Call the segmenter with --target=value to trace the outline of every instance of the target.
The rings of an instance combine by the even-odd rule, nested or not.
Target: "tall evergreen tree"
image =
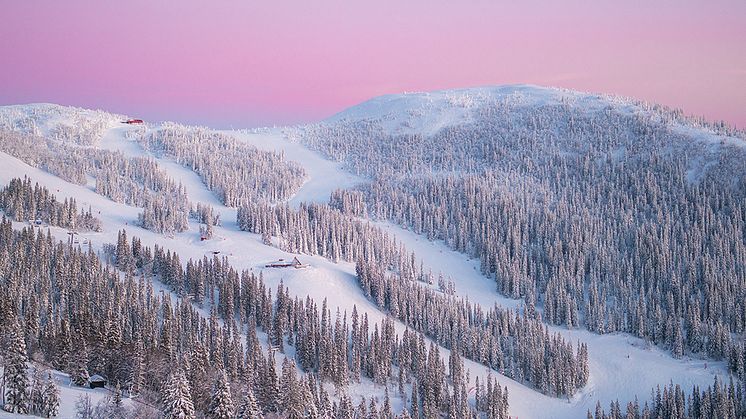
[[[216,377],[210,402],[206,414],[207,417],[213,419],[233,419],[235,412],[235,407],[231,397],[231,391],[227,376],[224,371],[219,371]]]
[[[180,371],[172,373],[167,382],[163,392],[163,398],[162,402],[164,419],[188,419],[195,418],[195,413],[193,404],[191,398],[191,394],[188,382],[183,372]]]
[[[246,386],[243,392],[242,399],[238,409],[237,416],[238,419],[263,419],[263,414],[257,403],[251,386]]]
[[[5,400],[4,409],[8,412],[16,414],[25,414],[29,412],[30,394],[29,380],[27,375],[28,365],[28,361],[25,342],[18,323],[15,322],[8,327],[7,346],[5,353],[4,368]]]

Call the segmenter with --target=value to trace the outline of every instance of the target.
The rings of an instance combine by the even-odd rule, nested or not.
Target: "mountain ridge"
[[[587,92],[565,88],[541,86],[532,84],[510,84],[508,85],[492,85],[418,92],[411,92],[388,94],[374,97],[347,108],[321,121],[323,123],[338,123],[359,121],[380,122],[388,132],[404,134],[423,133],[431,135],[441,128],[460,122],[470,121],[471,116],[469,111],[498,103],[508,103],[524,107],[536,107],[564,105],[583,108],[589,111],[599,111],[610,110],[632,114],[637,113],[641,115],[657,114],[679,124],[683,127],[705,130],[710,134],[740,138],[746,146],[746,132],[729,126],[721,121],[709,121],[702,118],[687,115],[681,110],[650,102],[617,95]],[[439,121],[426,113],[436,112],[437,116],[445,117],[446,121]],[[410,115],[409,121],[403,118]]]

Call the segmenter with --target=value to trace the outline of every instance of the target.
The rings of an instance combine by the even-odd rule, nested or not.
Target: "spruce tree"
[[[261,410],[258,405],[251,386],[247,385],[244,390],[242,398],[241,403],[238,409],[237,416],[238,419],[263,419],[263,414]]]
[[[44,387],[43,395],[42,399],[43,401],[41,413],[42,417],[51,418],[59,415],[60,401],[59,390],[52,377],[51,373],[48,373],[46,383]]]
[[[42,376],[41,371],[35,368],[32,378],[31,388],[29,402],[29,413],[33,414],[40,415],[43,410],[43,403],[44,383],[42,380]]]
[[[227,377],[224,371],[219,371],[216,378],[206,416],[211,419],[231,419],[234,417],[235,407],[231,397],[231,392]]]
[[[163,393],[163,398],[162,402],[164,419],[188,419],[195,418],[195,413],[193,403],[191,399],[189,384],[183,372],[179,371],[171,374],[165,387]]]
[[[74,384],[81,386],[85,385],[90,377],[88,370],[88,352],[87,345],[84,338],[77,332],[75,341],[71,341],[74,345],[71,351],[70,360],[70,364],[68,367],[68,371]]]
[[[28,360],[26,352],[26,346],[24,340],[17,322],[11,325],[7,342],[8,346],[5,352],[4,380],[5,384],[5,402],[4,409],[10,413],[25,414],[29,413],[30,392],[28,374],[27,376],[28,364]]]

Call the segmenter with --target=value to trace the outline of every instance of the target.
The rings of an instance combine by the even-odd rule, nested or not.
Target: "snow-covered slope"
[[[290,142],[278,128],[248,131],[226,131],[224,132],[235,137],[260,149],[282,153],[285,159],[298,163],[306,170],[307,178],[300,190],[289,200],[291,204],[296,205],[302,202],[327,202],[332,191],[342,188],[352,188],[364,180],[344,170],[341,163],[331,161],[324,158],[319,153],[295,143]]]
[[[354,264],[334,263],[320,257],[301,256],[302,260],[313,265],[309,270],[263,270],[265,262],[294,256],[262,242],[260,236],[240,231],[236,224],[236,210],[225,206],[209,191],[196,173],[166,157],[150,155],[126,134],[130,131],[140,129],[121,125],[122,116],[51,105],[24,105],[0,108],[0,127],[42,135],[53,135],[59,126],[83,126],[88,138],[96,138],[90,145],[121,152],[129,156],[149,155],[175,180],[183,184],[191,201],[209,204],[215,207],[222,220],[213,240],[201,241],[197,223],[191,221],[188,231],[167,238],[134,225],[139,209],[109,200],[88,187],[72,184],[0,152],[0,186],[15,177],[26,175],[53,191],[60,198],[75,197],[82,208],[90,207],[103,223],[103,232],[85,234],[97,251],[106,243],[115,243],[119,229],[126,229],[129,236],[139,236],[145,246],[158,245],[179,253],[183,261],[220,251],[235,268],[261,271],[269,286],[276,287],[281,281],[295,296],[310,296],[319,302],[326,297],[333,312],[338,307],[349,312],[354,305],[376,322],[386,315],[364,297],[354,277]],[[638,395],[642,401],[648,397],[652,386],[675,382],[688,389],[693,385],[708,386],[716,375],[727,375],[724,363],[687,359],[675,360],[667,352],[648,347],[639,340],[624,334],[601,336],[582,331],[552,328],[574,342],[581,341],[589,344],[591,376],[589,384],[570,400],[548,397],[505,377],[498,380],[510,390],[510,414],[523,418],[580,418],[600,400],[606,406],[615,399],[625,402]],[[445,127],[474,121],[476,111],[496,102],[509,102],[523,106],[570,105],[581,107],[591,112],[606,112],[610,107],[624,113],[649,112],[640,106],[624,100],[561,90],[522,85],[383,96],[348,109],[327,120],[326,124],[369,122],[393,134],[433,134]],[[481,274],[477,262],[450,250],[442,243],[431,242],[397,226],[379,224],[413,252],[425,265],[454,279],[457,293],[479,304],[517,307],[522,303],[495,293],[493,281]],[[326,202],[334,188],[350,188],[362,180],[343,169],[340,163],[327,160],[300,143],[289,141],[280,130],[229,133],[261,149],[282,152],[286,158],[302,165],[308,174],[307,181],[290,201],[294,204],[305,201]],[[710,129],[682,124],[677,129],[690,131],[717,146],[721,139]],[[382,395],[383,389],[366,382],[352,388],[353,395]],[[70,412],[79,391],[63,390],[63,412]],[[472,377],[486,378],[487,369],[473,362],[466,361]],[[64,239],[67,233],[61,229],[51,229],[56,238]],[[727,137],[725,141],[738,145],[742,144],[739,137]],[[406,404],[405,400],[395,399],[395,408]],[[397,322],[397,331],[402,332],[406,326]]]
[[[357,122],[363,121],[379,125],[390,134],[414,134],[431,135],[445,127],[473,122],[475,111],[500,104],[507,104],[514,108],[536,108],[561,105],[581,109],[586,113],[601,112],[615,112],[629,114],[648,115],[658,112],[676,120],[681,129],[685,130],[703,139],[711,140],[717,135],[701,121],[683,118],[680,112],[618,96],[594,94],[565,89],[523,84],[517,85],[492,86],[384,95],[373,98],[346,109],[328,118],[323,122],[330,124]],[[730,140],[742,146],[746,143],[732,138]]]
[[[329,118],[324,122],[331,123],[366,121],[380,124],[385,130],[392,134],[419,134],[430,135],[447,126],[465,124],[473,121],[473,111],[493,101],[507,101],[528,106],[539,106],[559,103],[564,100],[574,100],[583,97],[583,106],[599,108],[604,104],[600,97],[582,96],[574,92],[557,90],[529,85],[517,85],[513,86],[483,87],[385,95],[371,99],[342,111]]]
[[[570,400],[548,397],[509,380],[501,379],[510,392],[510,413],[520,418],[583,418],[588,410],[594,411],[596,402],[600,401],[606,409],[613,400],[630,401],[637,396],[642,402],[649,397],[650,389],[673,382],[689,390],[693,385],[706,386],[712,384],[715,376],[728,377],[726,363],[687,358],[678,360],[671,357],[669,352],[658,349],[638,338],[622,333],[599,335],[583,330],[550,326],[551,332],[559,332],[569,341],[586,343],[589,349],[590,371],[589,383]],[[495,305],[514,308],[520,307],[524,301],[506,298],[495,291],[494,281],[480,273],[478,261],[448,248],[443,242],[430,240],[390,223],[378,222],[379,226],[394,236],[417,255],[423,264],[431,268],[436,276],[440,274],[455,279],[457,295],[467,297],[473,302],[488,307]]]
[[[7,129],[42,136],[61,141],[70,141],[82,145],[91,145],[97,143],[101,138],[105,131],[116,126],[127,117],[98,110],[93,110],[42,103],[35,104],[0,106],[0,129]]]
[[[51,373],[53,381],[59,389],[60,405],[58,418],[63,419],[71,419],[77,417],[77,411],[76,404],[83,398],[87,397],[90,401],[90,405],[94,408],[100,404],[105,404],[109,403],[108,398],[113,398],[113,393],[110,389],[100,388],[93,389],[77,386],[72,383],[69,375],[58,371],[47,369],[44,365],[33,364],[32,368],[39,369],[39,371],[47,371]],[[0,418],[30,418],[38,416],[30,415],[12,414],[0,409]],[[122,405],[129,408],[143,403],[136,399],[125,398]]]

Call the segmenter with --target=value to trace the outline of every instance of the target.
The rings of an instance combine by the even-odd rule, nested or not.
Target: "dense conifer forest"
[[[326,192],[321,200],[294,203],[293,197],[317,174],[277,152],[257,149],[239,133],[167,123],[126,126],[123,116],[43,105],[0,112],[0,151],[29,166],[30,177],[45,171],[41,184],[15,173],[0,194],[0,330],[3,408],[9,413],[56,417],[64,403],[59,376],[69,377],[71,388],[80,389],[105,376],[107,396],[95,401],[84,395],[74,405],[79,418],[509,418],[513,388],[539,400],[591,406],[587,418],[746,418],[746,134],[722,124],[710,124],[662,107],[559,92],[537,96],[514,94],[446,94],[445,104],[429,97],[420,108],[343,113],[325,122],[284,130],[287,136],[337,161],[364,180],[357,187]],[[683,387],[674,380],[625,400],[595,393],[599,380],[592,338],[618,334],[676,363],[715,362],[712,385]],[[402,229],[476,260],[473,270],[498,295],[517,300],[511,307],[475,303],[456,286],[462,278],[434,273],[396,234]],[[107,204],[137,207],[123,221],[92,210],[88,201],[50,187],[49,174],[106,198]],[[333,287],[319,297],[305,281],[333,282],[332,270],[358,299],[343,309]],[[270,256],[309,258],[313,262],[264,277]],[[107,242],[58,241],[79,231]],[[448,123],[431,125],[430,116],[443,114]]]
[[[608,105],[592,111],[574,105],[572,97],[538,107],[527,103],[518,95],[475,105],[470,121],[443,128],[431,135],[391,133],[384,128],[385,120],[341,118],[339,122],[311,125],[290,134],[372,180],[355,192],[339,191],[330,203],[351,215],[367,214],[377,219],[390,220],[481,260],[481,270],[495,280],[497,291],[541,309],[544,321],[573,328],[582,327],[597,333],[629,332],[671,351],[674,356],[692,355],[726,360],[737,375],[745,379],[746,343],[746,164],[746,148],[738,144],[746,135],[722,125],[704,125],[723,136],[718,140],[692,139],[686,128],[672,128],[672,122],[683,122],[687,128],[704,124],[664,108],[648,108],[636,113],[626,113]]]

